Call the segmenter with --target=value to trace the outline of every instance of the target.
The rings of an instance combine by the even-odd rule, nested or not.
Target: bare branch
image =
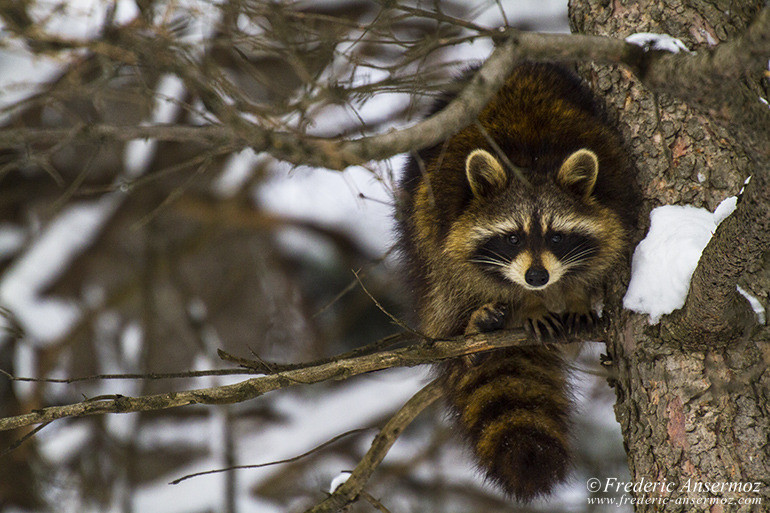
[[[237,151],[249,146],[256,151],[266,151],[276,158],[297,164],[341,170],[349,166],[386,158],[397,154],[415,150],[436,144],[471,123],[502,85],[515,64],[523,59],[548,58],[554,60],[596,60],[637,66],[645,57],[642,48],[621,41],[604,37],[529,33],[509,29],[501,32],[501,42],[459,95],[438,113],[408,128],[350,140],[332,138],[302,137],[298,134],[273,130],[231,117],[228,124],[202,127],[138,126],[129,127],[101,125],[80,126],[74,129],[37,129],[17,128],[0,130],[0,148],[35,143],[53,143],[69,136],[74,141],[107,138],[124,141],[135,139],[148,139],[185,141]]]
[[[343,359],[371,354],[377,351],[384,350],[415,338],[408,333],[397,333],[383,338],[377,341],[355,349],[342,354],[305,363],[283,363],[267,362],[261,359],[256,360],[248,359],[232,355],[220,349],[217,350],[217,354],[222,360],[237,364],[248,369],[252,369],[259,373],[269,374],[283,372],[297,369],[305,367],[319,365],[336,361]]]
[[[199,389],[135,397],[115,396],[102,400],[93,399],[74,404],[38,409],[26,414],[0,419],[0,431],[8,430],[63,418],[109,413],[123,413],[158,410],[195,404],[230,404],[247,401],[271,391],[289,387],[298,384],[308,384],[331,380],[344,380],[356,375],[396,367],[408,367],[435,362],[439,360],[506,347],[528,345],[538,343],[529,340],[523,330],[509,330],[444,340],[424,341],[402,348],[346,358],[253,378],[235,384]]]
[[[125,380],[148,379],[158,380],[163,379],[171,379],[235,375],[254,374],[259,373],[249,368],[241,368],[237,369],[216,369],[197,371],[190,371],[171,373],[135,373],[113,374],[101,374],[68,378],[34,378],[30,377],[16,376],[0,368],[0,373],[11,381],[68,384],[87,381],[106,380]]]
[[[306,513],[329,513],[338,511],[342,508],[356,499],[368,481],[374,471],[403,431],[422,411],[442,395],[441,386],[435,381],[428,384],[410,399],[388,422],[374,439],[369,450],[354,469],[349,478],[332,493],[326,500],[306,511]]]
[[[770,9],[765,8],[746,36],[695,55],[660,52],[645,52],[641,47],[616,39],[595,36],[531,33],[508,28],[500,29],[497,47],[461,93],[438,113],[408,128],[351,140],[312,137],[265,128],[228,115],[228,124],[202,127],[171,127],[167,126],[123,127],[97,125],[72,129],[35,129],[17,128],[0,130],[0,148],[32,143],[53,143],[67,136],[76,140],[107,138],[118,140],[147,139],[187,141],[236,151],[248,147],[269,153],[276,158],[297,164],[342,170],[347,167],[434,145],[471,123],[502,85],[516,63],[524,59],[544,59],[560,61],[591,61],[629,66],[651,90],[668,92],[688,99],[706,97],[714,90],[713,81],[731,77],[738,79],[737,71],[753,70],[769,54],[767,28]],[[770,133],[770,121],[759,113],[759,102],[747,111],[742,104],[731,110],[752,118],[762,134]],[[691,77],[700,77],[701,81],[692,81]],[[709,81],[705,77],[716,77]]]

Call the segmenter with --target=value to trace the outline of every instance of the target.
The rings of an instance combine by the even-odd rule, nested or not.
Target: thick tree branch
[[[295,133],[276,131],[230,117],[227,124],[203,127],[169,127],[165,126],[125,127],[99,125],[83,126],[67,129],[44,129],[12,128],[0,130],[0,149],[31,144],[52,144],[65,138],[78,142],[104,138],[119,140],[146,139],[200,143],[205,147],[225,147],[235,151],[248,147],[258,151],[266,151],[276,158],[300,165],[340,169],[374,160],[380,160],[397,154],[420,149],[437,143],[471,123],[502,85],[515,64],[524,59],[547,59],[564,61],[587,60],[627,64],[635,68],[645,60],[644,52],[640,47],[609,38],[521,32],[511,29],[500,33],[500,43],[462,92],[441,111],[410,127],[352,140],[340,140],[336,138],[314,138]]]
[[[635,72],[646,87],[656,92],[673,95],[694,105],[707,108],[711,117],[728,127],[737,125],[741,131],[741,139],[754,154],[770,157],[770,108],[742,84],[743,79],[753,77],[756,81],[767,72],[770,55],[770,7],[765,7],[742,36],[713,48],[693,54],[682,53],[676,54],[656,53],[646,65]]]
[[[418,342],[404,348],[339,359],[331,362],[312,365],[249,379],[230,385],[137,397],[113,396],[98,398],[68,405],[44,408],[22,415],[0,419],[0,431],[8,430],[63,418],[109,413],[123,413],[158,410],[194,404],[232,404],[252,399],[271,391],[299,384],[309,384],[330,380],[343,380],[356,375],[396,367],[408,367],[431,363],[448,358],[506,347],[533,344],[522,330],[511,330],[476,335],[468,338]]]
[[[690,347],[704,348],[713,347],[716,342],[732,343],[746,328],[754,323],[754,315],[747,302],[736,290],[738,279],[754,263],[761,259],[770,246],[770,169],[756,169],[735,212],[722,222],[704,251],[692,278],[689,293],[684,307],[662,321],[662,327],[668,334],[672,342]]]

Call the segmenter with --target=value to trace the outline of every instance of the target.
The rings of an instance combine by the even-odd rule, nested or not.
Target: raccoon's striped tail
[[[570,465],[568,440],[570,427],[569,416],[571,401],[564,363],[557,349],[543,346],[499,350],[482,355],[472,363],[459,359],[442,364],[439,370],[451,410],[462,433],[472,446],[479,465],[485,472],[487,479],[499,485],[508,495],[525,502],[548,493],[567,476]]]

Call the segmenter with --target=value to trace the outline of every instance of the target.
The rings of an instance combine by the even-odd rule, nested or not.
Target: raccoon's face
[[[554,181],[529,187],[519,183],[509,187],[511,178],[498,160],[485,150],[476,150],[469,155],[466,164],[468,179],[478,208],[473,212],[467,235],[471,248],[468,260],[487,275],[505,283],[514,283],[528,290],[542,290],[570,276],[581,277],[593,276],[608,266],[608,250],[616,245],[616,219],[596,210],[596,204],[591,198],[598,171],[597,157],[590,150],[579,150],[568,157],[561,166]]]
[[[522,220],[520,215],[507,221],[491,227],[493,233],[479,237],[477,246],[470,261],[478,265],[493,277],[515,283],[528,290],[542,290],[568,276],[576,274],[590,267],[592,259],[599,253],[600,243],[598,234],[592,233],[589,222],[584,219],[577,222],[566,216],[549,216],[541,215],[537,212],[518,212],[529,216]]]

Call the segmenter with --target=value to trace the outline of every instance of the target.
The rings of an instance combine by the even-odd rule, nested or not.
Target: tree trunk
[[[627,283],[617,283],[612,292],[613,322],[609,332],[608,353],[612,361],[613,381],[617,395],[616,416],[622,428],[633,482],[660,483],[655,493],[636,492],[635,498],[668,497],[667,505],[637,503],[635,511],[760,511],[770,506],[770,453],[768,449],[770,374],[766,370],[770,361],[768,328],[756,325],[741,335],[719,335],[712,344],[673,335],[676,316],[665,317],[659,325],[649,326],[647,317],[620,310],[619,303]],[[660,204],[690,204],[712,210],[725,197],[736,194],[751,171],[752,158],[741,144],[741,126],[722,127],[707,115],[674,98],[650,93],[626,70],[588,65],[582,69],[584,76],[618,115],[621,130],[638,170],[638,183],[645,200],[638,236],[642,237],[647,227],[649,210]],[[758,1],[644,0],[640,1],[572,0],[569,19],[574,32],[622,37],[638,32],[666,33],[680,39],[694,52],[740,35],[763,5]],[[740,283],[767,304],[768,257],[761,268],[745,274]],[[706,491],[702,486],[726,482],[724,490]],[[761,499],[762,505],[737,504],[740,499]],[[734,499],[733,505],[709,502],[710,498]],[[730,482],[741,486],[740,491],[729,491]],[[661,493],[659,486],[670,482]]]

